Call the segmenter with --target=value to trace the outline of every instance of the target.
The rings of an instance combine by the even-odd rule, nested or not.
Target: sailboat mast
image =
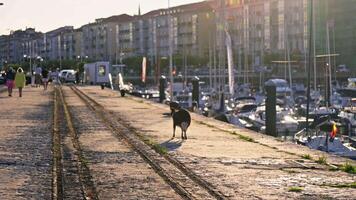
[[[214,74],[214,88],[216,91],[217,87],[217,72],[216,63],[217,65],[216,58],[216,39],[214,39],[213,50],[213,58]],[[214,38],[216,38],[215,36]]]
[[[327,43],[328,59],[328,76],[329,90],[329,94],[328,96],[329,100],[329,104],[331,104],[330,100],[331,100],[332,91],[331,74],[331,65],[330,44],[329,27],[329,20],[326,25],[327,35]]]
[[[315,37],[313,37],[313,53],[314,57],[313,58],[314,74],[314,91],[318,90],[317,89],[317,77],[316,62],[316,56],[315,58],[316,53],[316,49],[315,42],[316,44]],[[313,11],[312,18],[312,26],[314,27],[312,31],[313,31],[313,35],[315,35],[316,28],[315,23],[315,15]]]
[[[211,39],[211,34],[209,30],[209,46],[208,44],[209,52],[209,85],[211,89],[213,85],[212,84],[212,54]]]
[[[312,55],[314,58],[314,54],[312,54],[312,50],[311,46],[313,37],[313,0],[310,0],[310,16],[311,20],[309,20],[309,43],[308,41],[309,47],[309,54],[308,52],[309,60],[308,64],[307,83],[307,101],[306,126],[306,131],[308,134],[309,130],[309,119],[310,101],[311,101],[310,94],[310,77],[311,71]]]

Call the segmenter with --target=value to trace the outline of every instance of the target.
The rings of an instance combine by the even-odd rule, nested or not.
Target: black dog
[[[175,132],[176,126],[178,126],[180,127],[182,131],[182,136],[181,134],[182,139],[187,139],[187,133],[186,135],[187,130],[190,125],[191,121],[191,117],[188,111],[184,109],[183,110],[177,102],[171,102],[170,105],[171,113],[173,120],[173,139],[175,136]]]

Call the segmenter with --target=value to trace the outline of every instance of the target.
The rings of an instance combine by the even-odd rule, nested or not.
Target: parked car
[[[76,79],[75,78],[75,72],[76,74],[75,70],[65,69],[67,70],[61,70],[59,74],[59,78],[61,82],[65,83],[70,82],[75,83]]]
[[[350,71],[348,67],[345,65],[340,65],[338,66],[337,67],[337,72],[349,72]]]

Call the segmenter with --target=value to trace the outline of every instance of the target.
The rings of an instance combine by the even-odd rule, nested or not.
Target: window
[[[105,65],[100,65],[99,64],[98,71],[99,76],[105,76],[106,74],[106,70]]]

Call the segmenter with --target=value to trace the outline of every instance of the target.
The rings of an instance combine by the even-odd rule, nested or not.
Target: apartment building
[[[133,17],[125,14],[107,18],[97,19],[94,23],[90,23],[85,25],[81,27],[82,41],[83,52],[79,55],[88,57],[92,60],[104,60],[117,61],[120,56],[132,56],[133,48]]]
[[[26,30],[18,30],[10,33],[10,35],[6,35],[0,36],[0,61],[5,62],[12,63],[19,62],[23,61],[24,57],[25,54],[30,55],[30,51],[25,51],[27,47],[30,50],[26,45],[26,41],[37,39],[41,37],[41,33],[36,32],[35,29],[31,28],[27,28]],[[32,48],[33,51],[37,50],[38,46],[37,45]]]
[[[294,1],[284,0],[216,0],[214,6],[217,11],[217,23],[224,28],[217,29],[217,35],[224,36],[223,30],[224,29],[228,31],[232,37],[234,47],[235,57],[239,65],[258,66],[264,64],[266,54],[278,54],[280,55],[287,54],[287,50],[291,54],[293,53],[304,54],[307,48],[308,24],[307,18],[308,8],[307,0],[296,0]],[[217,39],[218,46],[224,46],[218,43],[224,43],[224,39]]]
[[[334,69],[339,64],[346,64],[351,69],[355,71],[356,59],[354,55],[356,50],[356,39],[355,35],[356,31],[356,26],[355,22],[356,18],[354,14],[356,11],[356,2],[351,0],[347,1],[325,0],[314,0],[314,9],[315,49],[317,55],[338,54],[338,56],[331,58],[331,63]],[[317,61],[324,64],[329,61],[325,59],[318,59]]]

